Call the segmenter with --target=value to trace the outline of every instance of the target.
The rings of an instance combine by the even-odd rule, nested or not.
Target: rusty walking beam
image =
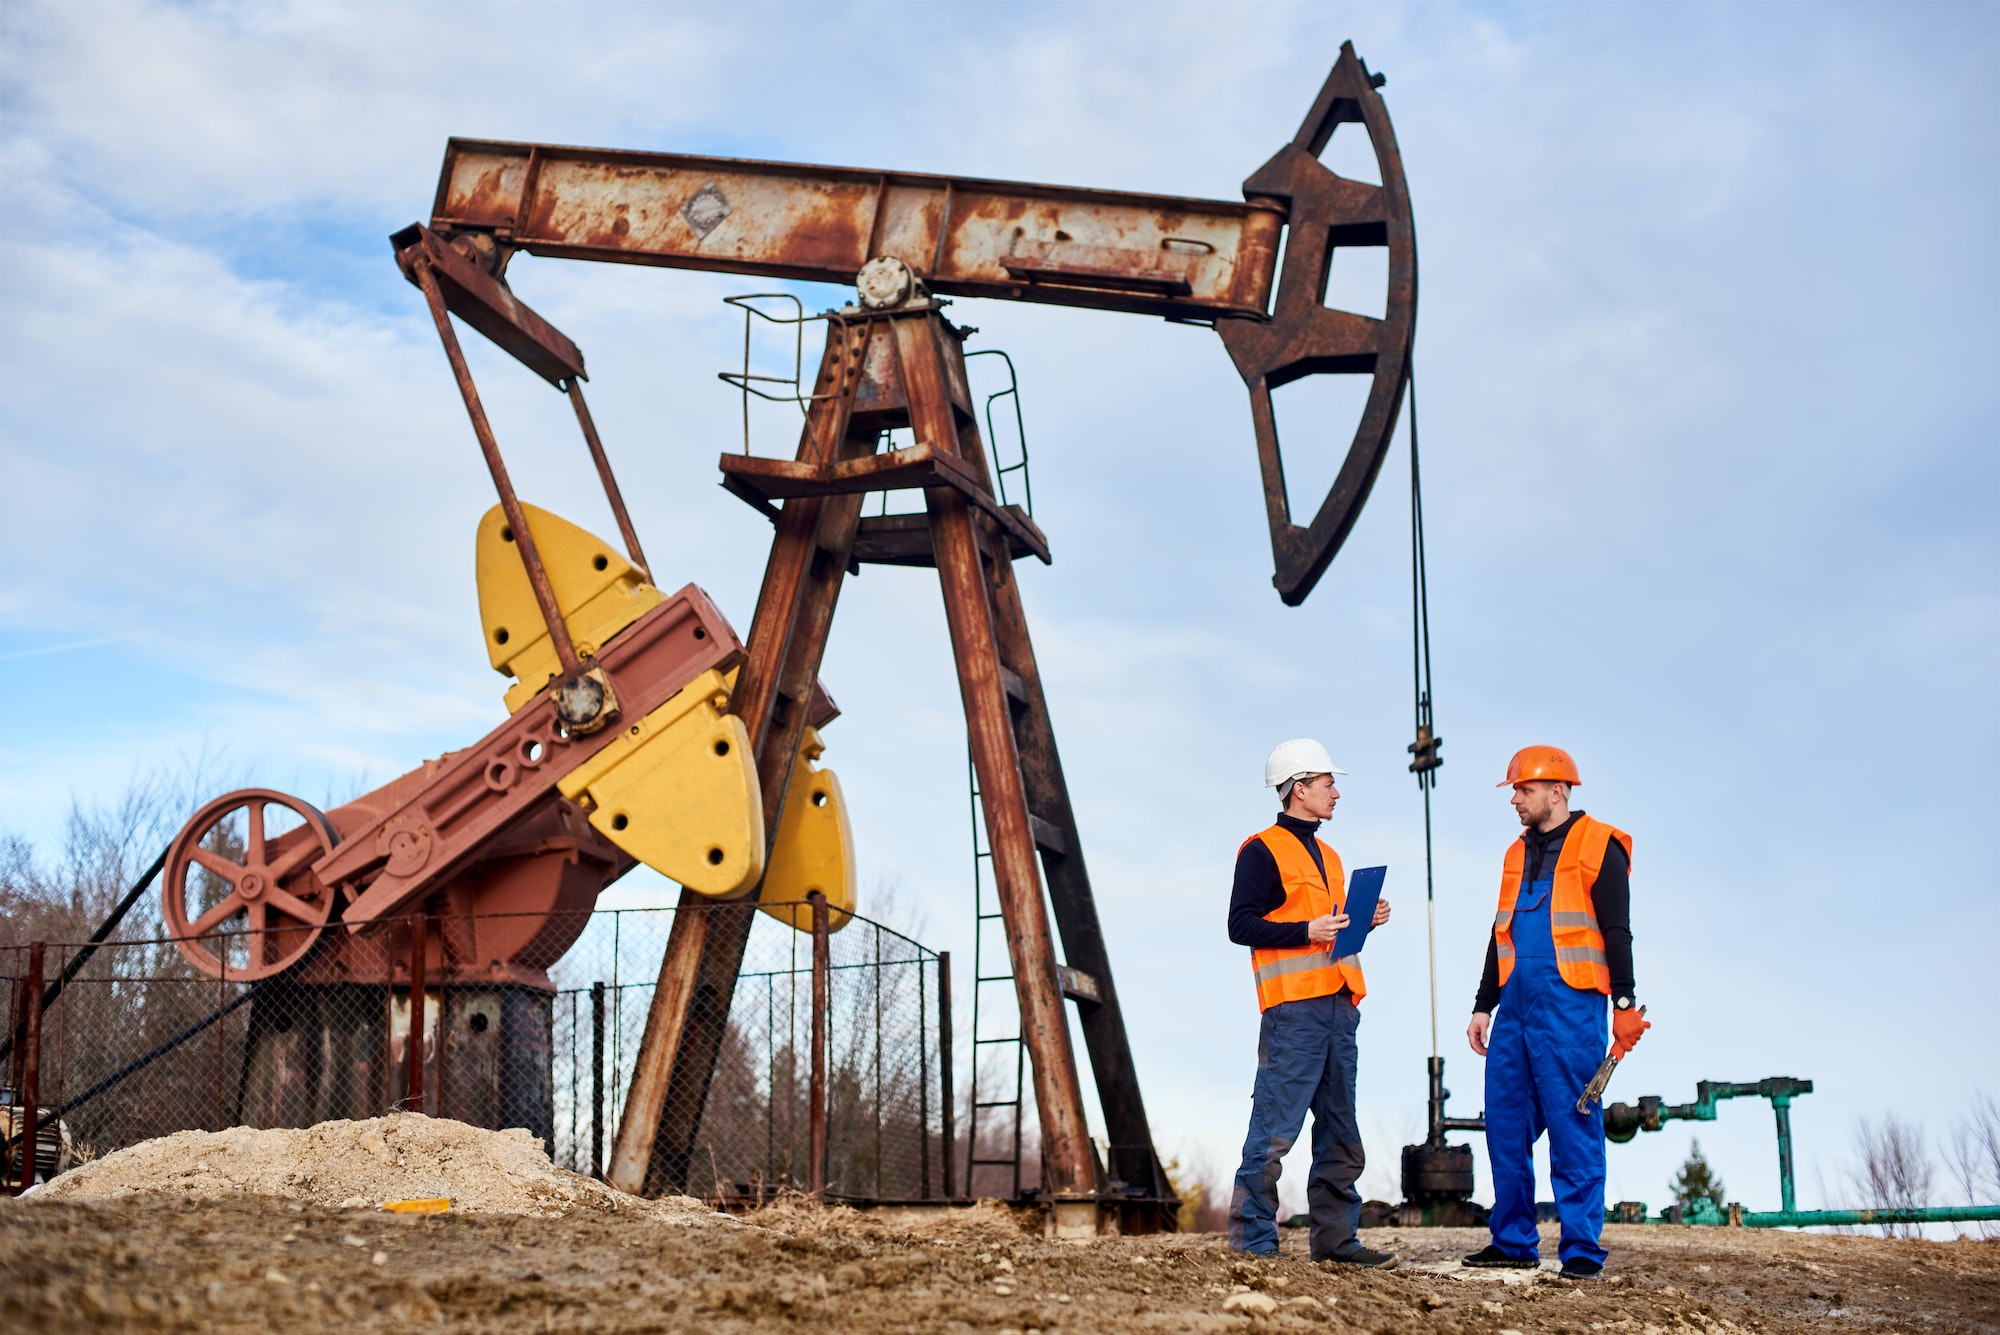
[[[452,138],[449,142],[431,225],[438,234],[484,234],[482,251],[501,263],[512,249],[545,256],[684,268],[851,285],[864,262],[880,254],[901,258],[935,293],[1034,301],[1187,318],[1265,315],[1284,213],[1278,206],[811,165]]]

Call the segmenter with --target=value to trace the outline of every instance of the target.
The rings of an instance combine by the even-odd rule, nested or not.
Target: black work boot
[[[1462,1263],[1467,1267],[1482,1268],[1536,1269],[1540,1264],[1538,1258],[1519,1258],[1503,1251],[1492,1243],[1478,1252],[1464,1257]]]
[[[1323,1262],[1367,1268],[1393,1268],[1398,1262],[1397,1256],[1392,1253],[1371,1250],[1361,1245],[1350,1251],[1317,1258]]]
[[[1578,1281],[1594,1281],[1602,1277],[1602,1264],[1581,1258],[1573,1258],[1564,1262],[1560,1271],[1560,1278]]]

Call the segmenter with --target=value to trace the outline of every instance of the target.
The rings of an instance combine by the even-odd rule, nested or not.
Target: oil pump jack
[[[399,268],[425,295],[500,498],[479,531],[481,611],[492,665],[514,678],[509,719],[485,738],[328,815],[262,789],[219,799],[188,825],[167,859],[168,918],[196,936],[236,913],[295,934],[230,976],[311,970],[318,981],[420,974],[433,943],[385,944],[384,923],[423,904],[527,909],[526,926],[492,958],[496,979],[529,987],[578,930],[558,920],[642,860],[683,885],[683,903],[712,909],[675,914],[606,1176],[619,1188],[650,1193],[682,1188],[755,910],[803,844],[834,865],[844,856],[845,820],[802,832],[803,790],[826,797],[817,732],[836,712],[817,680],[844,576],[868,562],[934,566],[940,579],[1040,1123],[1044,1197],[1057,1235],[1172,1227],[1177,1203],[1156,1154],[1012,563],[1050,550],[1029,514],[1001,500],[968,385],[962,331],[944,316],[944,297],[982,297],[1154,316],[1216,330],[1248,389],[1280,599],[1295,607],[1309,595],[1358,517],[1389,446],[1408,380],[1416,301],[1416,259],[1407,185],[1380,86],[1348,43],[1293,138],[1243,183],[1243,202],[656,153],[451,139],[430,218],[392,237]],[[669,598],[656,589],[583,396],[583,355],[508,287],[509,259],[520,254],[853,285],[855,301],[825,316],[826,338],[794,459],[722,454],[723,485],[770,518],[776,531],[747,640],[692,585]],[[517,498],[456,336],[454,314],[569,397],[624,540],[625,554]],[[1301,524],[1288,501],[1271,391],[1318,373],[1367,377],[1367,402],[1329,494]],[[1326,307],[1329,266],[1350,246],[1387,249],[1387,299],[1380,319]],[[1106,1125],[1108,1158],[1092,1146],[1064,1003],[1074,998]],[[1381,185],[1338,177],[1319,158],[1342,127],[1367,137]],[[222,812],[248,810],[253,835],[241,861],[219,856],[202,838]],[[863,516],[864,497],[890,489],[922,492],[922,514]],[[189,877],[202,868],[229,888],[206,912],[188,912]],[[274,801],[304,823],[266,845],[260,815]],[[311,948],[338,916],[338,950]],[[882,449],[892,428],[908,428],[913,445]]]

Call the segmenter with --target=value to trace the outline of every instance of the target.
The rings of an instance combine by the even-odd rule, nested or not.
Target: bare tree
[[[1864,1118],[1858,1122],[1855,1145],[1859,1161],[1852,1183],[1870,1207],[1878,1208],[1915,1209],[1931,1204],[1935,1164],[1921,1124],[1905,1122],[1890,1112],[1877,1122]],[[1882,1225],[1884,1236],[1921,1236],[1921,1225]]]
[[[174,764],[137,772],[117,797],[95,805],[73,800],[57,850],[40,850],[18,834],[0,834],[0,947],[21,945],[33,940],[78,942],[88,938],[200,802],[233,784],[226,784],[217,757],[204,752]],[[157,888],[136,906],[117,935],[120,940],[159,935],[164,931]]]
[[[1970,1109],[1957,1125],[1949,1153],[1950,1165],[1964,1192],[1968,1204],[1976,1205],[2000,1203],[2000,1106],[1991,1095],[1981,1092],[1975,1095]],[[1981,1235],[1992,1236],[2000,1232],[2000,1227],[1987,1223],[1981,1225]]]
[[[1163,1163],[1171,1188],[1179,1199],[1178,1228],[1182,1233],[1222,1233],[1228,1230],[1231,1182],[1220,1173],[1212,1157],[1203,1150],[1188,1154],[1169,1157]]]

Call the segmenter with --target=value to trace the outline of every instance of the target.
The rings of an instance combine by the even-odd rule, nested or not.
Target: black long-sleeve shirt
[[[1253,838],[1238,853],[1228,919],[1228,937],[1234,944],[1259,949],[1293,948],[1310,944],[1308,922],[1268,922],[1264,917],[1284,904],[1285,893],[1274,855],[1261,838]],[[1275,823],[1301,840],[1325,880],[1326,870],[1316,837],[1319,822],[1295,818],[1281,813]]]
[[[1608,845],[1605,860],[1591,891],[1593,911],[1604,941],[1613,999],[1634,997],[1634,980],[1630,910],[1629,860],[1623,846],[1615,839]],[[1523,890],[1552,872],[1567,835],[1583,812],[1577,811],[1558,827],[1545,833],[1531,828],[1524,832]],[[1497,937],[1490,931],[1484,966],[1474,1009],[1475,1013],[1491,1013],[1501,998],[1498,968]]]

